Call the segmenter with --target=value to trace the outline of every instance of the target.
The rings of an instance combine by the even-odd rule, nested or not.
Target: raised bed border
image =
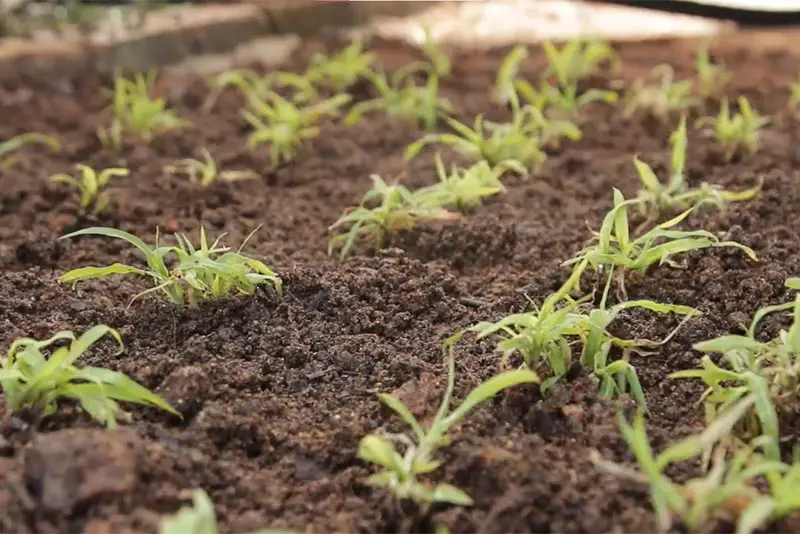
[[[22,77],[31,80],[51,80],[94,72],[111,73],[118,69],[125,71],[144,71],[177,63],[196,55],[220,54],[231,51],[247,41],[261,37],[294,34],[304,37],[316,34],[324,27],[346,27],[364,24],[378,16],[402,16],[431,6],[435,2],[383,3],[322,2],[297,0],[292,2],[252,0],[230,4],[198,5],[150,12],[142,28],[133,30],[123,39],[114,40],[100,34],[76,38],[37,40],[10,38],[0,40],[0,82]]]

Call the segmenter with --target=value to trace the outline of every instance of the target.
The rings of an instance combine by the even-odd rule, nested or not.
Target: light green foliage
[[[435,160],[439,183],[415,191],[414,196],[422,204],[452,208],[461,211],[480,205],[482,199],[506,191],[500,178],[509,169],[521,175],[526,174],[526,169],[514,162],[501,163],[492,169],[486,161],[481,161],[466,169],[459,168],[453,165],[449,173],[446,169],[439,153],[437,153]]]
[[[529,55],[528,48],[524,45],[516,45],[505,57],[496,75],[494,93],[495,98],[499,104],[504,105],[511,103],[517,102],[517,78],[520,65]]]
[[[695,344],[694,349],[706,354],[701,361],[701,368],[674,372],[670,378],[694,378],[702,380],[707,387],[704,397],[707,421],[713,421],[746,398],[757,399],[742,422],[739,432],[745,439],[763,435],[771,439],[767,453],[772,461],[781,458],[777,446],[779,435],[779,416],[792,417],[800,411],[800,294],[793,302],[770,306],[760,309],[755,315],[745,335],[727,335]],[[765,342],[756,340],[756,331],[759,324],[767,315],[787,310],[793,311],[793,321],[788,330],[781,330],[776,338]],[[721,354],[726,369],[715,363],[708,354]],[[797,279],[789,279],[786,286],[798,288]]]
[[[754,111],[745,97],[738,97],[738,112],[731,113],[727,99],[723,100],[721,106],[719,114],[715,117],[705,117],[697,121],[698,126],[709,124],[714,125],[714,134],[718,142],[723,148],[725,157],[730,160],[734,156],[745,152],[753,154],[757,151],[760,145],[760,130],[770,122],[770,118],[762,116]]]
[[[448,55],[443,52],[438,46],[433,38],[429,26],[422,26],[423,37],[422,50],[427,61],[418,61],[405,66],[397,71],[396,76],[402,79],[412,76],[417,73],[422,73],[426,74],[430,77],[435,77],[439,79],[450,75],[452,68],[452,62]]]
[[[482,115],[476,117],[472,128],[451,118],[445,120],[456,133],[434,133],[426,135],[408,146],[406,152],[406,159],[414,158],[426,145],[442,143],[451,146],[461,153],[478,161],[484,160],[492,167],[512,160],[517,166],[537,167],[546,161],[546,155],[542,149],[542,141],[538,135],[542,126],[535,116],[537,112],[531,108],[527,108],[514,114],[511,122],[502,124],[485,121]]]
[[[722,241],[714,234],[705,230],[683,231],[673,229],[694,211],[690,209],[636,237],[631,236],[628,219],[628,208],[639,203],[638,199],[626,200],[618,189],[614,189],[614,206],[605,217],[599,232],[593,232],[594,236],[589,244],[574,258],[565,262],[565,265],[581,264],[585,261],[596,270],[607,273],[607,278],[613,278],[615,269],[618,269],[621,295],[625,296],[624,274],[629,271],[644,271],[652,265],[667,263],[672,264],[670,258],[678,254],[710,247],[734,247],[743,251],[749,258],[756,260],[755,253],[749,248],[733,241]]]
[[[529,370],[506,371],[481,384],[470,392],[460,406],[451,411],[450,405],[455,383],[455,364],[452,344],[448,344],[448,371],[447,385],[442,402],[434,419],[426,429],[400,400],[389,394],[378,394],[382,403],[397,414],[411,428],[411,434],[369,434],[361,439],[358,451],[358,457],[382,469],[367,479],[369,485],[387,489],[398,499],[408,499],[422,505],[442,503],[464,506],[471,506],[474,502],[465,492],[450,484],[441,483],[431,487],[417,478],[435,471],[442,463],[434,458],[437,450],[450,444],[448,432],[480,404],[489,400],[502,391],[521,384],[538,382],[537,376]],[[397,445],[404,446],[404,453],[398,452]]]
[[[329,231],[345,226],[349,227],[346,231],[331,238],[328,249],[329,256],[335,249],[340,249],[340,260],[345,260],[357,240],[364,238],[374,239],[376,251],[382,249],[386,240],[392,233],[413,228],[416,222],[421,219],[436,220],[455,220],[459,215],[443,209],[440,205],[428,203],[431,199],[420,199],[403,186],[398,184],[387,184],[379,175],[372,175],[373,186],[364,196],[359,206],[346,212],[334,224],[329,227]],[[376,207],[369,207],[377,201]]]
[[[649,486],[651,500],[661,532],[672,532],[674,519],[680,519],[688,533],[697,534],[715,531],[720,519],[736,522],[736,534],[749,534],[800,507],[800,464],[788,465],[779,461],[767,459],[754,451],[767,440],[762,438],[734,453],[729,459],[727,448],[722,444],[740,419],[756,400],[750,397],[712,423],[699,434],[693,435],[671,445],[655,456],[646,433],[643,414],[639,413],[631,426],[620,414],[620,430],[639,466],[638,470],[625,467],[601,459],[596,451],[592,456],[595,465],[614,474]],[[664,471],[675,464],[701,457],[714,457],[710,470],[702,477],[691,479],[681,484],[672,481]],[[757,490],[761,476],[767,479],[769,490],[767,494]]]
[[[84,212],[95,214],[103,213],[108,208],[108,196],[105,187],[112,177],[129,176],[129,170],[122,168],[109,168],[98,172],[86,165],[79,164],[75,166],[81,173],[81,178],[76,178],[66,174],[56,174],[49,177],[52,182],[66,184],[77,190],[80,195],[80,205]]]
[[[304,76],[316,86],[329,88],[337,94],[344,92],[369,73],[375,60],[374,54],[363,52],[363,43],[357,41],[352,43],[338,53],[330,57],[320,53],[314,54]]]
[[[352,125],[359,121],[364,114],[381,109],[394,118],[421,123],[427,130],[435,127],[440,116],[454,113],[452,105],[448,100],[438,95],[439,83],[439,77],[434,74],[429,75],[425,85],[417,85],[412,76],[407,73],[399,72],[390,78],[383,72],[371,72],[364,76],[369,79],[379,96],[374,99],[356,103],[345,118],[345,124]]]
[[[48,147],[53,150],[60,150],[61,146],[59,141],[53,137],[37,133],[25,133],[16,136],[6,141],[0,143],[0,170],[5,170],[13,166],[16,160],[12,154],[26,145],[40,145]]]
[[[698,311],[686,306],[661,304],[645,300],[627,301],[608,308],[606,304],[609,287],[607,283],[599,308],[586,310],[594,295],[588,295],[575,301],[569,294],[577,286],[583,268],[576,268],[565,284],[556,292],[546,297],[540,306],[529,312],[510,315],[495,323],[481,322],[466,330],[477,334],[477,340],[497,335],[502,338],[497,345],[497,351],[501,353],[505,364],[510,356],[518,354],[528,368],[547,376],[540,386],[543,393],[567,373],[573,362],[573,345],[581,345],[580,363],[592,372],[599,381],[598,395],[612,397],[630,392],[641,408],[646,409],[645,398],[635,370],[628,360],[628,353],[658,346],[669,340],[677,329],[661,342],[645,340],[626,340],[615,337],[608,332],[608,327],[624,310],[640,308],[659,313],[672,313],[689,316],[699,315]],[[623,358],[612,362],[608,361],[612,346],[623,350]]]
[[[219,244],[222,235],[209,247],[204,229],[200,228],[200,248],[195,248],[184,234],[176,234],[177,246],[149,246],[136,236],[120,230],[109,228],[92,227],[76,231],[59,238],[64,239],[88,235],[104,236],[123,240],[137,248],[146,258],[147,267],[143,268],[117,263],[102,267],[83,267],[68,272],[60,277],[59,281],[69,283],[121,274],[134,274],[151,278],[153,287],[136,295],[131,302],[144,295],[155,292],[161,292],[178,308],[198,306],[201,301],[219,299],[234,294],[252,295],[259,285],[268,284],[280,295],[282,288],[281,279],[270,269],[260,261],[241,255],[240,251],[255,231],[248,236],[236,252]],[[172,269],[168,269],[166,258],[171,254],[177,257],[177,264]]]
[[[217,520],[212,501],[205,491],[198,489],[193,492],[192,499],[192,507],[183,507],[174,515],[162,518],[159,528],[159,534],[219,534]],[[290,531],[270,529],[261,529],[248,534],[294,534]]]
[[[263,143],[269,143],[269,155],[271,164],[275,166],[293,159],[299,146],[319,135],[319,121],[325,115],[331,116],[337,114],[340,108],[350,102],[350,95],[340,95],[308,106],[300,107],[271,91],[264,100],[250,99],[250,110],[243,110],[242,115],[253,128],[253,132],[248,135],[248,146],[253,147]]]
[[[751,199],[759,193],[762,184],[740,191],[728,191],[718,186],[704,183],[699,187],[689,188],[685,178],[685,169],[687,138],[685,117],[682,117],[678,127],[669,138],[672,149],[671,160],[671,172],[666,183],[661,182],[655,174],[651,167],[635,156],[634,163],[641,182],[641,188],[637,196],[640,212],[648,218],[644,224],[648,225],[658,220],[663,213],[692,209],[702,204],[709,204],[722,209],[728,202],[739,202]]]
[[[264,101],[277,88],[288,88],[294,90],[290,100],[296,104],[306,104],[315,102],[319,100],[319,94],[311,78],[306,75],[301,75],[289,72],[273,72],[262,76],[250,69],[236,69],[218,74],[211,80],[212,90],[203,106],[203,111],[210,112],[224,89],[234,87],[249,101]]]
[[[192,183],[198,184],[202,187],[207,187],[218,181],[230,182],[258,178],[258,174],[251,170],[241,170],[237,171],[233,170],[219,171],[217,164],[210,152],[205,148],[201,149],[202,160],[188,158],[179,161],[174,165],[165,167],[165,172],[169,174],[182,174],[187,176]]]
[[[709,51],[709,43],[702,44],[698,50],[695,62],[695,69],[697,77],[697,93],[700,98],[704,100],[711,98],[718,98],[722,95],[732,79],[732,73],[726,69],[723,65],[715,64],[711,62]]]
[[[515,86],[519,96],[531,106],[541,111],[550,118],[564,117],[573,118],[577,117],[582,107],[592,102],[603,102],[611,104],[616,103],[618,99],[618,94],[610,90],[590,89],[579,94],[577,85],[553,85],[543,81],[538,91],[527,81],[519,80]]]
[[[701,103],[701,100],[693,96],[693,82],[689,80],[674,82],[674,71],[669,65],[663,64],[652,69],[652,75],[659,77],[659,83],[655,85],[649,84],[648,80],[642,79],[635,80],[631,87],[626,90],[623,101],[623,115],[629,117],[641,110],[645,111],[663,122],[668,122],[671,112],[685,112]]]
[[[554,76],[561,86],[577,86],[578,82],[587,77],[597,73],[600,65],[606,61],[614,66],[618,65],[618,58],[612,47],[606,43],[595,41],[589,41],[573,40],[563,45],[560,49],[550,42],[544,42],[542,46],[548,61],[548,68],[544,71],[545,76]]]
[[[146,75],[136,74],[132,81],[119,76],[115,78],[113,90],[113,102],[109,109],[113,115],[110,127],[98,129],[98,137],[102,143],[118,150],[122,148],[124,136],[129,133],[135,135],[149,143],[156,134],[169,130],[186,127],[188,123],[178,117],[174,111],[167,109],[164,98],[152,96],[156,73],[152,71]]]
[[[117,402],[128,402],[152,406],[180,416],[168,403],[121,373],[98,367],[79,367],[74,364],[98,341],[107,334],[113,337],[119,345],[118,355],[123,349],[120,333],[103,324],[91,328],[78,337],[69,331],[61,331],[49,339],[42,341],[29,338],[19,338],[12,343],[0,367],[0,381],[5,399],[13,413],[28,409],[34,409],[44,418],[57,411],[57,402],[61,399],[71,399],[77,402],[89,416],[110,428],[116,427],[117,416],[123,414]],[[51,347],[62,341],[69,341],[69,346]],[[50,354],[46,356],[43,352],[49,350]]]

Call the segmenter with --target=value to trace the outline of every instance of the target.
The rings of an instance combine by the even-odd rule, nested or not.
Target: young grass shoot
[[[663,64],[652,69],[652,76],[658,78],[659,82],[653,86],[648,79],[638,79],[625,92],[623,100],[623,116],[630,117],[640,111],[646,112],[664,123],[668,122],[671,114],[675,112],[685,113],[689,110],[701,104],[701,100],[693,95],[694,88],[691,80],[674,81],[674,72],[671,66]]]
[[[299,147],[318,136],[320,132],[319,122],[323,116],[335,116],[341,108],[350,102],[350,95],[340,95],[311,105],[299,107],[276,93],[272,92],[267,95],[265,100],[250,99],[250,110],[243,110],[242,114],[253,130],[248,137],[248,144],[251,148],[265,143],[269,144],[269,156],[271,165],[275,167],[282,163],[289,162],[294,158]]]
[[[733,77],[732,73],[720,64],[716,64],[711,61],[708,42],[702,44],[698,50],[695,62],[695,68],[697,79],[696,93],[703,101],[720,98],[731,81]]]
[[[46,147],[56,151],[60,150],[61,146],[60,142],[56,139],[50,136],[32,132],[20,134],[5,141],[0,144],[0,170],[6,170],[12,167],[16,161],[16,157],[12,154],[26,146],[33,145],[38,145]]]
[[[419,198],[401,184],[388,184],[379,175],[372,175],[373,186],[364,196],[359,206],[344,213],[341,218],[329,227],[329,231],[342,227],[348,228],[342,233],[334,236],[329,243],[328,254],[332,255],[335,250],[339,249],[339,258],[342,262],[350,253],[356,242],[364,238],[373,240],[376,251],[382,249],[391,235],[399,231],[412,229],[419,220],[453,220],[459,218],[458,214],[445,210],[438,204],[430,203],[431,199]],[[377,206],[369,207],[377,201]]]
[[[117,418],[125,415],[118,403],[127,402],[155,407],[180,417],[179,413],[161,398],[121,373],[98,367],[79,367],[75,364],[94,344],[107,335],[112,337],[119,346],[118,355],[123,351],[122,336],[115,330],[103,324],[91,328],[78,337],[71,331],[60,331],[49,339],[42,341],[30,338],[21,338],[13,341],[5,357],[0,364],[0,387],[12,413],[28,412],[37,420],[52,415],[57,411],[59,401],[63,399],[73,400],[93,419],[112,429],[117,425]],[[69,346],[63,346],[62,341],[68,342]]]
[[[165,167],[164,172],[170,175],[185,175],[189,179],[191,183],[199,185],[204,188],[208,187],[217,182],[232,182],[258,178],[258,174],[251,170],[226,170],[220,171],[215,160],[209,151],[205,148],[201,148],[200,152],[203,160],[189,158],[178,161],[176,164]]]
[[[745,97],[738,97],[738,112],[731,112],[727,99],[722,101],[719,113],[716,117],[705,117],[697,121],[697,126],[712,125],[715,138],[722,148],[726,159],[731,160],[735,155],[750,154],[755,154],[760,146],[760,133],[763,128],[770,123],[770,118],[759,115],[751,106]]]
[[[136,236],[120,230],[109,228],[93,227],[76,231],[59,238],[66,239],[81,236],[102,236],[123,240],[138,249],[146,259],[146,268],[117,263],[101,267],[84,267],[72,270],[61,276],[59,281],[74,284],[80,281],[105,278],[114,275],[133,274],[150,278],[154,286],[134,296],[131,302],[149,293],[162,293],[177,308],[196,307],[205,300],[218,300],[235,294],[252,295],[261,285],[270,285],[278,295],[282,290],[282,280],[262,262],[240,254],[241,250],[258,228],[251,233],[236,252],[220,244],[221,236],[209,246],[204,229],[201,227],[199,248],[194,246],[185,235],[176,234],[177,246],[160,246],[156,236],[156,246],[149,246]],[[177,259],[176,265],[170,269],[167,265],[170,254]]]
[[[648,217],[639,229],[649,226],[660,219],[661,215],[695,208],[703,204],[709,204],[721,209],[728,203],[750,200],[758,194],[762,184],[740,191],[729,191],[715,185],[703,183],[698,187],[692,188],[686,183],[685,172],[687,140],[686,123],[685,117],[682,117],[678,127],[670,136],[671,154],[671,171],[666,183],[660,181],[651,167],[636,156],[633,161],[642,185],[637,196],[640,213]]]
[[[61,173],[50,176],[50,181],[67,185],[72,187],[80,194],[80,207],[85,214],[97,215],[106,211],[109,203],[108,193],[105,189],[111,178],[129,176],[129,170],[122,168],[109,168],[98,172],[86,165],[79,164],[75,166],[81,173],[80,178]]]
[[[694,209],[688,209],[671,219],[652,228],[638,237],[633,237],[628,223],[628,208],[641,203],[639,199],[626,200],[621,192],[614,188],[614,206],[605,217],[599,232],[593,232],[594,236],[588,245],[574,258],[566,261],[564,265],[584,265],[584,262],[608,278],[614,277],[616,271],[622,300],[627,300],[624,274],[631,271],[643,272],[653,265],[667,264],[677,268],[677,264],[670,258],[679,254],[711,247],[734,247],[744,252],[749,258],[756,260],[755,254],[750,248],[732,241],[722,241],[714,234],[705,230],[683,231],[673,229],[690,215]]]
[[[460,506],[470,506],[474,503],[469,495],[451,484],[441,483],[432,487],[418,478],[436,471],[441,464],[435,457],[437,450],[450,444],[448,432],[479,405],[493,398],[497,394],[516,385],[538,383],[538,377],[529,370],[506,371],[488,380],[472,390],[458,407],[451,410],[450,406],[455,384],[455,363],[452,344],[449,344],[447,357],[448,373],[447,384],[443,399],[434,419],[426,428],[399,399],[389,394],[379,394],[380,401],[401,418],[410,428],[411,434],[369,434],[361,439],[358,450],[359,458],[376,466],[381,470],[368,478],[366,482],[371,486],[387,489],[398,500],[409,500],[426,507],[436,503],[445,503]],[[398,444],[405,449],[402,453],[397,450]]]
[[[149,143],[157,134],[170,130],[186,127],[188,123],[178,117],[174,111],[168,109],[164,98],[153,96],[156,72],[152,71],[146,75],[136,74],[133,80],[129,80],[122,77],[115,77],[113,91],[113,102],[110,108],[112,115],[111,125],[107,128],[101,127],[98,131],[98,137],[103,144],[117,150],[121,150],[126,134],[132,134]]]

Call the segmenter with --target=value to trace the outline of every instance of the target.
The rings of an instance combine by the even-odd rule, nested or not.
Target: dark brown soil
[[[402,156],[405,145],[422,135],[420,130],[375,114],[353,129],[334,122],[292,164],[267,172],[265,152],[247,150],[237,94],[225,94],[212,115],[199,111],[206,93],[197,80],[165,80],[161,87],[194,129],[163,136],[149,146],[133,144],[120,156],[102,149],[94,135],[106,103],[100,79],[49,87],[7,86],[0,97],[0,140],[28,130],[55,134],[66,146],[62,154],[32,151],[0,178],[0,328],[6,343],[19,336],[45,338],[64,328],[79,332],[101,322],[119,329],[127,345],[124,355],[111,358],[109,350],[95,350],[86,361],[122,371],[168,398],[185,415],[182,422],[153,410],[132,408],[133,422],[110,434],[67,407],[34,430],[7,416],[0,455],[0,531],[12,533],[91,532],[156,532],[159,516],[185,505],[191,488],[207,489],[215,502],[223,533],[270,527],[312,532],[425,532],[442,523],[455,532],[650,532],[656,527],[645,489],[596,470],[588,457],[592,448],[617,461],[631,460],[615,426],[619,403],[598,402],[585,376],[558,384],[542,402],[535,389],[521,389],[478,409],[455,433],[436,478],[458,485],[476,499],[474,508],[437,509],[425,516],[362,484],[370,469],[355,457],[360,437],[396,419],[379,405],[375,392],[395,392],[423,417],[437,408],[446,378],[440,341],[464,325],[518,311],[558,287],[569,273],[558,264],[574,255],[610,206],[614,186],[633,196],[638,185],[631,159],[635,153],[664,170],[670,126],[643,119],[624,120],[615,109],[596,105],[587,114],[581,142],[567,143],[534,180],[509,179],[509,190],[457,223],[425,225],[398,237],[393,247],[374,255],[365,249],[342,265],[327,257],[328,227],[368,189],[371,172],[391,178],[405,170],[405,183],[414,187],[435,181],[431,151],[405,166]],[[782,280],[800,272],[800,186],[795,122],[785,113],[789,85],[800,67],[800,58],[783,52],[762,53],[731,45],[719,53],[736,75],[731,95],[745,94],[761,113],[778,114],[757,155],[725,164],[712,140],[693,130],[688,163],[690,180],[744,188],[764,177],[763,193],[754,201],[693,217],[689,224],[730,236],[756,249],[758,264],[726,249],[689,254],[682,269],[663,267],[628,282],[629,296],[690,305],[704,311],[655,355],[634,359],[652,412],[648,430],[656,448],[702,427],[699,385],[668,380],[667,373],[697,364],[691,343],[733,330],[760,306],[788,298]],[[233,245],[262,223],[246,251],[264,259],[283,276],[287,292],[282,299],[266,293],[180,313],[150,297],[126,307],[131,296],[144,288],[140,280],[123,279],[83,284],[74,290],[55,281],[62,272],[81,265],[137,260],[127,247],[106,239],[56,240],[68,230],[94,224],[114,226],[152,240],[156,228],[196,235],[201,224]],[[100,167],[125,164],[132,176],[114,181],[112,213],[98,221],[79,220],[75,195],[46,181],[48,174],[69,171],[77,161]],[[442,89],[465,119],[481,111],[503,117],[486,99],[503,50],[457,57],[455,73]],[[225,168],[251,168],[261,172],[261,179],[199,190],[182,179],[164,177],[162,167],[207,146]],[[691,47],[678,42],[622,45],[623,78],[633,79],[660,62],[671,62],[681,76],[691,73]],[[488,343],[464,342],[458,351],[457,396],[497,372],[499,360]],[[630,314],[617,327],[627,335],[657,340],[674,324],[648,314]],[[383,41],[375,46],[389,69],[409,62],[414,52]],[[535,78],[544,61],[535,53],[522,74]],[[772,528],[774,532],[800,530],[797,517]],[[321,45],[309,44],[302,57]]]

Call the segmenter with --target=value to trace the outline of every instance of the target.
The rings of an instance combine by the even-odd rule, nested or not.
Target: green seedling
[[[439,205],[424,203],[405,187],[398,184],[387,184],[379,175],[372,175],[373,186],[364,196],[359,206],[344,213],[341,218],[329,227],[329,231],[348,225],[347,230],[331,239],[329,243],[328,254],[332,254],[334,250],[340,249],[339,257],[342,262],[349,254],[356,242],[361,238],[373,239],[376,251],[383,248],[389,236],[396,232],[413,228],[418,220],[453,220],[459,217],[458,214],[447,211]],[[380,203],[374,207],[368,206],[376,201]]]
[[[203,110],[207,112],[212,110],[222,92],[227,88],[235,87],[249,101],[263,101],[277,88],[291,88],[294,92],[290,100],[296,104],[305,104],[319,101],[319,94],[311,78],[307,75],[300,75],[288,72],[275,72],[262,76],[249,69],[237,69],[220,73],[211,80],[212,90],[203,106]]]
[[[728,203],[750,200],[757,195],[763,183],[741,191],[728,191],[718,186],[704,183],[699,187],[691,188],[685,183],[685,168],[687,141],[686,120],[683,116],[678,127],[670,136],[670,143],[672,148],[671,161],[671,172],[666,183],[660,181],[651,167],[635,156],[634,162],[641,184],[641,188],[637,196],[640,213],[648,218],[637,231],[657,221],[663,213],[667,213],[695,208],[702,204],[709,204],[721,209]]]
[[[155,407],[181,417],[179,413],[160,397],[154,394],[121,373],[98,367],[79,367],[74,364],[98,341],[108,334],[119,344],[118,355],[124,350],[119,332],[107,326],[99,325],[91,328],[78,337],[70,331],[62,331],[43,341],[22,337],[13,342],[0,366],[0,384],[6,401],[13,413],[32,409],[37,416],[46,417],[55,413],[60,399],[72,399],[92,418],[112,429],[117,425],[117,417],[124,415],[117,402],[127,402]],[[69,346],[52,347],[62,341],[69,341]],[[42,351],[50,351],[48,356]]]
[[[49,177],[50,181],[57,183],[62,183],[73,187],[80,195],[80,206],[84,212],[96,215],[105,211],[108,207],[108,195],[104,188],[112,177],[121,177],[129,175],[129,170],[122,168],[109,168],[98,172],[86,165],[79,164],[75,166],[81,173],[81,178],[76,178],[66,174],[56,174]]]
[[[271,164],[275,166],[293,159],[298,148],[308,141],[317,137],[320,131],[319,123],[322,117],[336,115],[341,107],[350,102],[350,95],[339,95],[312,105],[301,107],[275,93],[269,93],[265,100],[250,99],[250,110],[243,110],[242,114],[254,131],[248,135],[248,146],[253,147],[263,143],[269,143],[269,156]]]
[[[755,154],[760,147],[760,130],[770,122],[770,118],[762,116],[754,111],[745,97],[739,97],[738,102],[739,112],[731,114],[727,99],[723,99],[719,114],[715,117],[703,117],[696,122],[697,126],[714,125],[714,134],[718,142],[723,148],[725,157],[729,160],[738,154],[745,153]]]
[[[385,73],[373,72],[364,75],[377,91],[379,96],[374,99],[356,103],[345,118],[345,125],[352,125],[359,121],[364,114],[381,109],[393,118],[421,123],[426,129],[433,129],[436,125],[440,116],[454,113],[452,105],[448,100],[438,95],[439,79],[437,75],[430,75],[424,85],[417,85],[414,80],[397,73],[390,80]]]
[[[506,371],[481,384],[470,392],[460,406],[451,411],[450,405],[455,383],[455,363],[452,344],[448,346],[447,360],[448,370],[447,385],[442,402],[434,419],[426,429],[400,400],[389,394],[379,394],[380,401],[399,416],[411,429],[411,436],[404,434],[369,434],[361,439],[358,451],[358,457],[382,469],[366,480],[368,485],[388,489],[396,499],[411,500],[418,504],[427,506],[436,503],[443,503],[461,506],[471,506],[473,502],[469,495],[455,486],[445,483],[438,484],[434,487],[420,481],[418,477],[435,471],[442,463],[434,458],[437,450],[450,444],[448,432],[480,404],[489,400],[499,393],[514,386],[538,382],[538,377],[529,370]],[[405,448],[402,454],[397,450],[397,444]]]
[[[174,515],[162,518],[159,528],[159,534],[218,534],[219,532],[216,515],[213,503],[207,493],[200,489],[196,489],[192,495],[192,507],[183,507]],[[290,531],[271,529],[261,529],[248,534],[295,534]]]
[[[521,63],[530,55],[527,46],[523,45],[516,45],[505,57],[496,75],[494,91],[495,98],[499,104],[504,105],[511,104],[516,107],[519,107],[517,92],[517,77]]]
[[[669,65],[663,64],[653,68],[652,74],[659,77],[660,82],[656,85],[651,85],[648,80],[643,79],[635,80],[634,85],[625,91],[623,110],[623,116],[630,117],[642,109],[663,122],[668,122],[671,113],[676,112],[684,113],[702,103],[699,98],[692,96],[693,90],[693,84],[691,80],[685,80],[674,83],[674,71]]]
[[[522,175],[526,174],[526,169],[515,162],[509,162],[501,163],[492,169],[486,161],[481,161],[466,169],[461,169],[453,165],[448,173],[439,153],[435,156],[436,171],[439,179],[438,183],[415,191],[414,195],[420,204],[439,206],[446,208],[454,208],[459,211],[464,211],[480,205],[483,199],[506,191],[501,180],[502,175],[509,170]]]
[[[476,117],[472,128],[449,117],[444,119],[456,133],[434,133],[426,135],[408,146],[405,157],[409,160],[416,156],[425,146],[432,144],[442,144],[451,146],[461,153],[478,161],[483,160],[493,167],[503,162],[513,161],[517,165],[528,167],[537,167],[544,163],[546,156],[542,149],[542,141],[537,134],[541,131],[541,124],[535,118],[536,111],[527,108],[513,115],[512,122],[503,124],[485,121],[482,115]]]
[[[699,97],[704,101],[711,98],[718,98],[724,93],[725,89],[732,80],[732,73],[726,69],[723,65],[715,64],[711,62],[709,51],[709,43],[705,42],[698,50],[695,62],[695,69],[697,77],[697,92]]]
[[[621,477],[649,486],[651,502],[655,511],[660,532],[672,532],[675,519],[680,519],[687,532],[694,534],[715,531],[720,520],[736,522],[736,534],[749,534],[800,506],[800,495],[795,484],[800,480],[800,465],[791,466],[764,458],[754,450],[766,440],[762,438],[726,460],[728,452],[722,444],[739,420],[756,401],[752,398],[748,398],[711,424],[699,434],[693,435],[671,445],[656,456],[653,452],[646,432],[643,414],[639,413],[631,426],[620,414],[620,431],[639,465],[639,470],[622,466],[603,460],[596,451],[592,455],[593,462],[602,469]],[[707,455],[713,449],[713,462],[707,475],[680,484],[673,482],[664,471],[673,465]],[[769,480],[771,495],[765,495],[757,490],[761,476]]]
[[[617,103],[618,95],[614,91],[595,89],[590,89],[582,93],[578,92],[577,85],[553,85],[543,82],[538,90],[526,81],[520,79],[515,86],[519,96],[531,106],[541,111],[550,118],[573,118],[577,117],[582,107],[593,102],[602,102],[612,104]]]
[[[579,81],[598,72],[600,65],[605,62],[611,63],[613,67],[618,65],[618,58],[612,47],[605,43],[596,41],[586,42],[578,40],[573,40],[563,45],[560,49],[550,42],[544,42],[542,46],[548,61],[548,66],[544,73],[545,76],[554,76],[561,86],[577,86]]]
[[[750,248],[732,241],[722,241],[712,233],[704,230],[682,231],[673,229],[691,214],[694,209],[689,209],[669,220],[654,227],[638,237],[632,237],[628,220],[628,208],[641,203],[639,199],[626,200],[618,189],[614,189],[614,206],[605,217],[599,232],[593,232],[594,236],[590,242],[575,258],[565,261],[565,265],[583,264],[585,262],[600,273],[605,273],[608,278],[612,278],[617,269],[621,299],[627,301],[624,274],[631,271],[643,272],[653,265],[666,264],[678,267],[671,259],[674,255],[712,247],[732,247],[740,249],[751,259],[756,260],[755,254]]]
[[[207,149],[203,148],[201,150],[202,160],[188,158],[179,161],[174,165],[168,166],[164,169],[167,174],[174,175],[179,174],[186,175],[192,183],[198,184],[202,187],[207,187],[219,181],[230,182],[252,179],[258,178],[258,174],[251,170],[233,170],[219,171],[217,164],[213,157]]]
[[[67,272],[59,278],[61,282],[71,283],[117,275],[133,274],[151,278],[154,286],[134,296],[131,302],[147,294],[161,292],[178,308],[197,307],[201,301],[221,299],[232,294],[252,295],[260,285],[269,284],[280,295],[282,288],[282,280],[262,262],[240,254],[241,250],[258,228],[247,237],[237,251],[220,245],[221,236],[209,246],[206,237],[205,230],[201,227],[199,248],[194,247],[185,235],[176,234],[177,246],[159,246],[157,237],[155,246],[151,247],[136,236],[126,232],[110,228],[93,227],[76,231],[59,238],[64,239],[87,235],[103,236],[125,241],[137,248],[146,258],[147,268],[117,263],[102,267],[84,267]],[[171,270],[167,266],[168,254],[176,257],[177,263]]]
[[[16,136],[6,141],[0,143],[0,170],[6,170],[12,167],[17,160],[13,153],[27,145],[42,145],[56,151],[60,150],[61,146],[60,142],[53,137],[37,133],[25,133]]]
[[[610,286],[607,282],[600,306],[587,312],[583,308],[594,297],[590,294],[576,301],[568,295],[577,286],[583,268],[576,268],[565,284],[556,292],[548,296],[541,305],[530,312],[509,315],[497,322],[481,322],[465,330],[477,334],[477,340],[497,335],[503,339],[497,343],[497,351],[502,354],[504,367],[512,355],[520,355],[526,367],[548,377],[539,386],[543,394],[569,371],[573,363],[573,345],[581,344],[580,363],[599,380],[598,395],[605,397],[618,396],[630,392],[640,407],[646,409],[645,398],[635,369],[628,361],[629,352],[644,353],[644,349],[657,347],[667,342],[676,332],[677,328],[666,338],[659,342],[644,340],[627,340],[615,337],[608,332],[608,327],[624,310],[640,308],[660,313],[674,313],[689,317],[700,314],[697,310],[684,306],[661,304],[645,300],[629,301],[607,308],[606,303]],[[609,355],[613,346],[623,350],[623,358],[609,363]]]
[[[337,94],[341,93],[347,90],[370,72],[375,59],[374,54],[363,52],[363,43],[358,41],[352,43],[338,53],[330,57],[320,53],[315,54],[312,58],[309,66],[305,73],[305,77],[317,86],[329,88]]]
[[[422,50],[426,60],[414,62],[399,69],[395,75],[397,80],[407,80],[412,78],[414,74],[421,73],[440,79],[450,75],[452,68],[451,58],[440,49],[433,38],[429,26],[422,26],[423,37]]]
[[[800,294],[793,302],[761,308],[755,315],[745,335],[727,335],[695,344],[694,349],[706,354],[701,361],[701,369],[684,370],[671,374],[670,378],[693,378],[702,380],[707,388],[703,396],[707,420],[713,421],[748,396],[756,399],[753,409],[742,422],[739,434],[746,439],[762,435],[771,438],[770,447],[766,452],[770,460],[780,459],[780,452],[777,446],[779,435],[779,420],[783,417],[790,418],[800,411]],[[788,330],[781,330],[777,337],[765,342],[756,340],[756,331],[759,324],[767,315],[788,309],[793,311],[793,321]],[[716,364],[707,354],[721,354],[727,369]],[[787,285],[794,288],[795,281],[789,278]]]
[[[136,135],[146,142],[150,142],[156,134],[166,131],[185,127],[189,124],[178,117],[174,111],[167,109],[166,103],[163,98],[152,96],[155,80],[155,72],[151,71],[147,76],[137,73],[132,81],[121,77],[116,77],[114,81],[113,94],[113,102],[109,109],[113,115],[110,127],[98,129],[98,137],[103,144],[118,150],[122,148],[124,140],[124,136],[128,133]]]

